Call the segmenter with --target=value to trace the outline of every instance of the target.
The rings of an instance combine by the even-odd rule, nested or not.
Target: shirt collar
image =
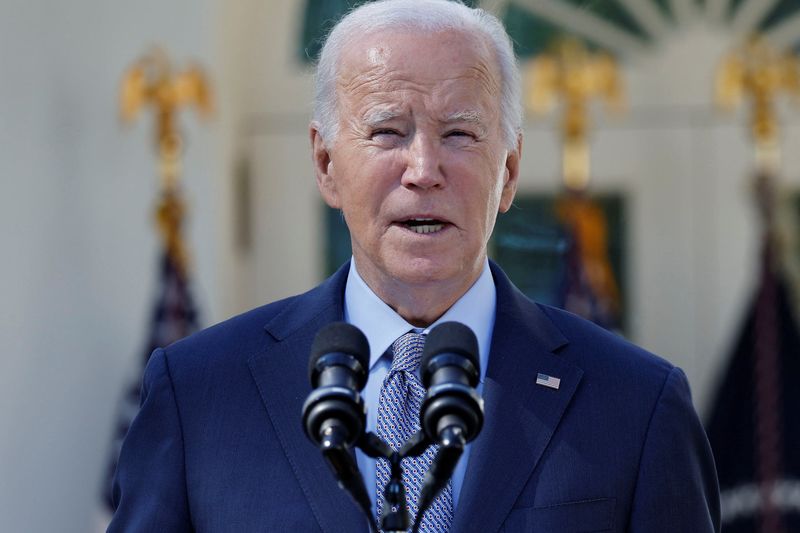
[[[490,343],[495,319],[496,303],[496,290],[487,259],[478,280],[433,324],[424,330],[415,327],[407,322],[376,295],[367,285],[358,273],[354,258],[351,262],[345,290],[345,321],[358,327],[366,336],[370,346],[370,369],[374,366],[395,340],[403,334],[411,330],[426,333],[433,327],[442,322],[455,321],[465,324],[474,332],[478,340],[481,382],[487,367]]]

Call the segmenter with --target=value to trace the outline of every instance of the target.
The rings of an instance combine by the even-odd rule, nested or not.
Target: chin
[[[420,257],[414,257],[394,262],[390,271],[392,277],[403,283],[410,285],[421,285],[437,283],[448,281],[455,281],[462,277],[470,276],[472,273],[465,269],[463,261],[457,260],[447,260],[441,257],[434,258]]]

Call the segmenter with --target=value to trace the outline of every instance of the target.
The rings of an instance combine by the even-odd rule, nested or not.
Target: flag
[[[147,338],[142,355],[141,364],[143,369],[155,348],[166,346],[190,334],[199,328],[198,313],[190,289],[187,272],[186,251],[180,233],[180,226],[183,216],[183,206],[178,196],[174,194],[165,194],[157,212],[157,218],[165,244],[160,258],[158,288],[148,328]],[[115,429],[108,468],[102,486],[102,501],[105,512],[98,519],[99,529],[105,529],[113,509],[111,497],[111,485],[122,443],[133,420],[139,409],[141,380],[138,378],[130,383],[123,396]]]
[[[565,197],[561,199],[556,207],[556,212],[563,226],[567,244],[561,278],[556,297],[557,306],[579,315],[607,329],[618,330],[621,326],[621,305],[618,285],[610,262],[608,248],[608,227],[605,215],[599,205],[581,192],[569,191]]]
[[[537,374],[536,384],[551,388],[556,390],[560,388],[560,378],[555,377],[540,373]]]
[[[800,532],[800,337],[793,311],[789,288],[775,262],[772,240],[768,236],[763,247],[760,276],[757,289],[738,337],[717,393],[707,424],[707,431],[716,461],[721,489],[722,531],[726,533],[785,533]]]

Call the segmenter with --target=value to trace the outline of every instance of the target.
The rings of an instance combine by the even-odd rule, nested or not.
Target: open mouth
[[[437,232],[443,229],[445,225],[444,221],[428,218],[413,218],[400,222],[403,226],[418,234],[428,234]]]

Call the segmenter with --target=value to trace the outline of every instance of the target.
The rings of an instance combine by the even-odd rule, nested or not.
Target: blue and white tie
[[[391,347],[393,357],[391,367],[384,380],[379,396],[377,426],[377,435],[383,439],[396,451],[414,434],[420,429],[419,412],[426,392],[417,375],[424,344],[424,335],[410,332],[398,338]],[[417,504],[424,476],[431,465],[438,449],[438,445],[432,445],[419,457],[407,458],[402,461],[407,506],[411,514],[410,523],[417,512]],[[428,532],[447,532],[453,520],[453,504],[451,484],[449,482],[426,512],[421,520],[419,531]],[[390,478],[390,465],[386,459],[378,459],[376,471],[377,495],[377,508],[379,523],[384,500],[383,490]]]

